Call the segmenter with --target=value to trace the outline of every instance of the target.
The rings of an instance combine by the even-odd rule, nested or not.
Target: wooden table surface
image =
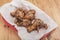
[[[37,6],[44,11],[54,20],[55,20],[58,25],[58,26],[55,31],[53,31],[49,37],[49,40],[60,40],[60,17],[59,19],[60,15],[60,0],[27,0],[31,2]],[[20,39],[17,34],[17,33],[13,31],[4,25],[3,20],[2,22],[1,14],[0,17],[0,40],[20,40]],[[0,0],[0,6],[1,6],[6,3],[9,2],[11,2],[11,0]],[[52,25],[53,25],[53,24],[52,23]]]

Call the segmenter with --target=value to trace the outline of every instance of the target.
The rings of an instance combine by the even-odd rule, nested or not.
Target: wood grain
[[[54,20],[55,20],[58,25],[58,26],[55,31],[51,33],[50,38],[49,40],[60,40],[60,0],[27,0],[29,1],[35,5],[37,6],[44,11]],[[5,24],[1,21],[3,20],[0,20],[0,40],[19,40],[19,37],[15,34],[16,33],[12,31],[8,28],[5,28],[3,25]],[[7,2],[12,2],[9,0],[0,0],[0,5],[2,5],[6,3]],[[1,18],[1,17],[0,16],[0,18]],[[52,23],[52,25],[53,25],[53,24]]]

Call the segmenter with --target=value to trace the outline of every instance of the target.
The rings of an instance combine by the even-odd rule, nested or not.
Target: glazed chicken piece
[[[42,20],[38,19],[40,20],[39,25],[38,23],[39,28],[43,28],[47,29],[48,28],[47,24],[45,24]]]
[[[22,26],[27,27],[31,24],[31,21],[27,19],[23,19],[15,18],[14,23],[18,25],[18,26]]]
[[[32,25],[27,28],[27,31],[30,32],[36,29],[38,26],[40,22],[39,18],[38,20],[37,18],[33,23]],[[37,30],[38,30],[38,29],[37,28]]]
[[[16,22],[17,26],[22,26],[22,22],[17,22],[17,24]]]
[[[47,24],[44,23],[43,26],[43,28],[47,29],[48,28]]]
[[[25,16],[24,17],[24,18],[33,20],[34,18],[35,20],[35,10],[29,10]]]
[[[16,24],[18,20],[16,19],[18,18],[14,18],[14,23]]]
[[[47,29],[48,27],[46,23],[45,25],[43,21],[39,19],[35,19],[34,23],[26,29],[28,30],[26,31],[30,32],[34,30],[37,30],[38,33],[40,28],[43,28]]]
[[[18,25],[16,26],[22,26],[22,21],[23,23],[22,19],[15,18],[14,23]]]
[[[47,24],[45,24],[42,20],[38,19],[39,23],[37,26],[38,26],[36,30],[37,30],[38,33],[39,31],[39,29],[43,28],[47,29],[48,28]]]
[[[15,13],[16,15],[15,11],[13,12],[12,12],[9,14],[13,17],[15,17]]]
[[[31,23],[31,21],[27,19],[23,19],[23,24],[22,25],[26,27],[28,27]]]
[[[15,17],[19,18],[23,18],[24,16],[24,15],[23,11],[17,10],[16,13]]]
[[[19,9],[18,9],[10,13],[11,16],[14,17],[19,17],[23,18],[24,14],[23,9],[21,8]]]

